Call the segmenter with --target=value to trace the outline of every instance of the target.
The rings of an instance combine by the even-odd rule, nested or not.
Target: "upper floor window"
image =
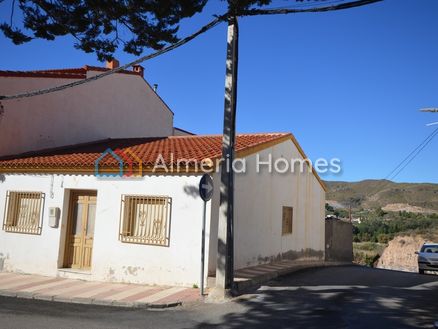
[[[293,207],[291,207],[283,206],[282,221],[282,235],[292,234],[293,230]]]

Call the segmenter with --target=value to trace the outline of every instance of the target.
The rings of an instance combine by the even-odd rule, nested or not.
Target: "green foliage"
[[[208,0],[177,0],[155,1],[128,0],[124,1],[111,0],[103,1],[79,0],[61,0],[57,1],[45,0],[36,1],[28,0],[12,1],[12,6],[5,1],[0,0],[4,20],[0,22],[0,29],[7,38],[11,39],[13,43],[20,44],[36,39],[54,40],[58,37],[70,34],[76,39],[75,47],[88,53],[95,52],[99,60],[109,60],[121,44],[124,51],[131,54],[138,55],[142,53],[145,48],[159,50],[169,43],[175,43],[178,39],[177,34],[181,20],[202,12]],[[242,11],[260,7],[270,4],[273,0],[227,0],[229,12],[238,15]],[[20,10],[23,21],[18,28],[14,22],[14,11]],[[304,0],[291,0],[291,2],[296,1],[302,2]]]
[[[334,212],[334,208],[327,203],[325,205],[326,214],[333,214]]]
[[[394,213],[387,214],[378,209],[377,210],[368,214],[368,217],[359,224],[355,224],[353,228],[354,240],[356,242],[364,242],[368,241],[372,242],[387,243],[396,235],[403,233],[417,233],[426,232],[430,230],[438,229],[438,214],[429,214],[429,215],[404,212]],[[384,214],[384,217],[378,216]]]
[[[362,242],[360,243],[354,243],[353,248],[354,262],[358,264],[366,266],[373,267],[386,247],[386,244],[377,243],[371,242]]]
[[[16,44],[21,44],[36,38],[51,40],[69,34],[73,35],[77,41],[75,47],[89,53],[94,51],[100,60],[111,59],[113,54],[119,45],[123,45],[123,50],[128,53],[139,55],[145,48],[160,49],[167,43],[173,43],[178,40],[177,35],[180,21],[202,11],[208,0],[201,0],[141,1],[137,0],[119,1],[114,0],[100,1],[78,0],[74,1],[68,0],[55,1],[45,0],[38,1],[20,0],[19,5],[23,18],[22,28],[12,27],[13,19],[7,22],[0,22],[0,28],[6,37],[10,39]],[[6,12],[5,8],[11,8],[4,3],[2,11]]]
[[[374,267],[376,262],[377,262],[380,257],[380,255],[378,254],[371,255],[366,253],[361,252],[357,252],[355,253],[354,254],[354,262],[358,264],[363,265],[370,267]]]

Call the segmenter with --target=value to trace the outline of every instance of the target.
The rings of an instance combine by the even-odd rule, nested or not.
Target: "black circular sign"
[[[214,189],[213,181],[210,175],[206,174],[204,174],[201,179],[199,185],[199,192],[200,196],[205,202],[209,201],[212,197]]]

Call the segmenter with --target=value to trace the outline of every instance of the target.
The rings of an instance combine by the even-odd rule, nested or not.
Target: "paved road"
[[[243,296],[237,300],[219,305],[205,304],[165,311],[152,311],[56,303],[8,298],[0,298],[0,328],[38,329],[69,328],[93,329],[98,328],[161,328],[234,328],[238,329],[257,328],[374,328],[433,328],[433,322],[438,319],[438,276],[423,276],[414,274],[371,269],[353,266],[338,267],[304,270],[283,278],[271,282],[252,294]]]

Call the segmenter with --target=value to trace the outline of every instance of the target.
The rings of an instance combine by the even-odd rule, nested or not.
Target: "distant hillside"
[[[408,210],[413,209],[417,212],[428,212],[433,211],[438,212],[438,184],[422,183],[396,183],[385,180],[365,180],[358,182],[345,182],[325,181],[329,190],[326,197],[327,200],[332,200],[334,205],[343,205],[346,209],[350,204],[354,209],[365,208],[363,209],[377,208],[381,207],[390,210]]]

